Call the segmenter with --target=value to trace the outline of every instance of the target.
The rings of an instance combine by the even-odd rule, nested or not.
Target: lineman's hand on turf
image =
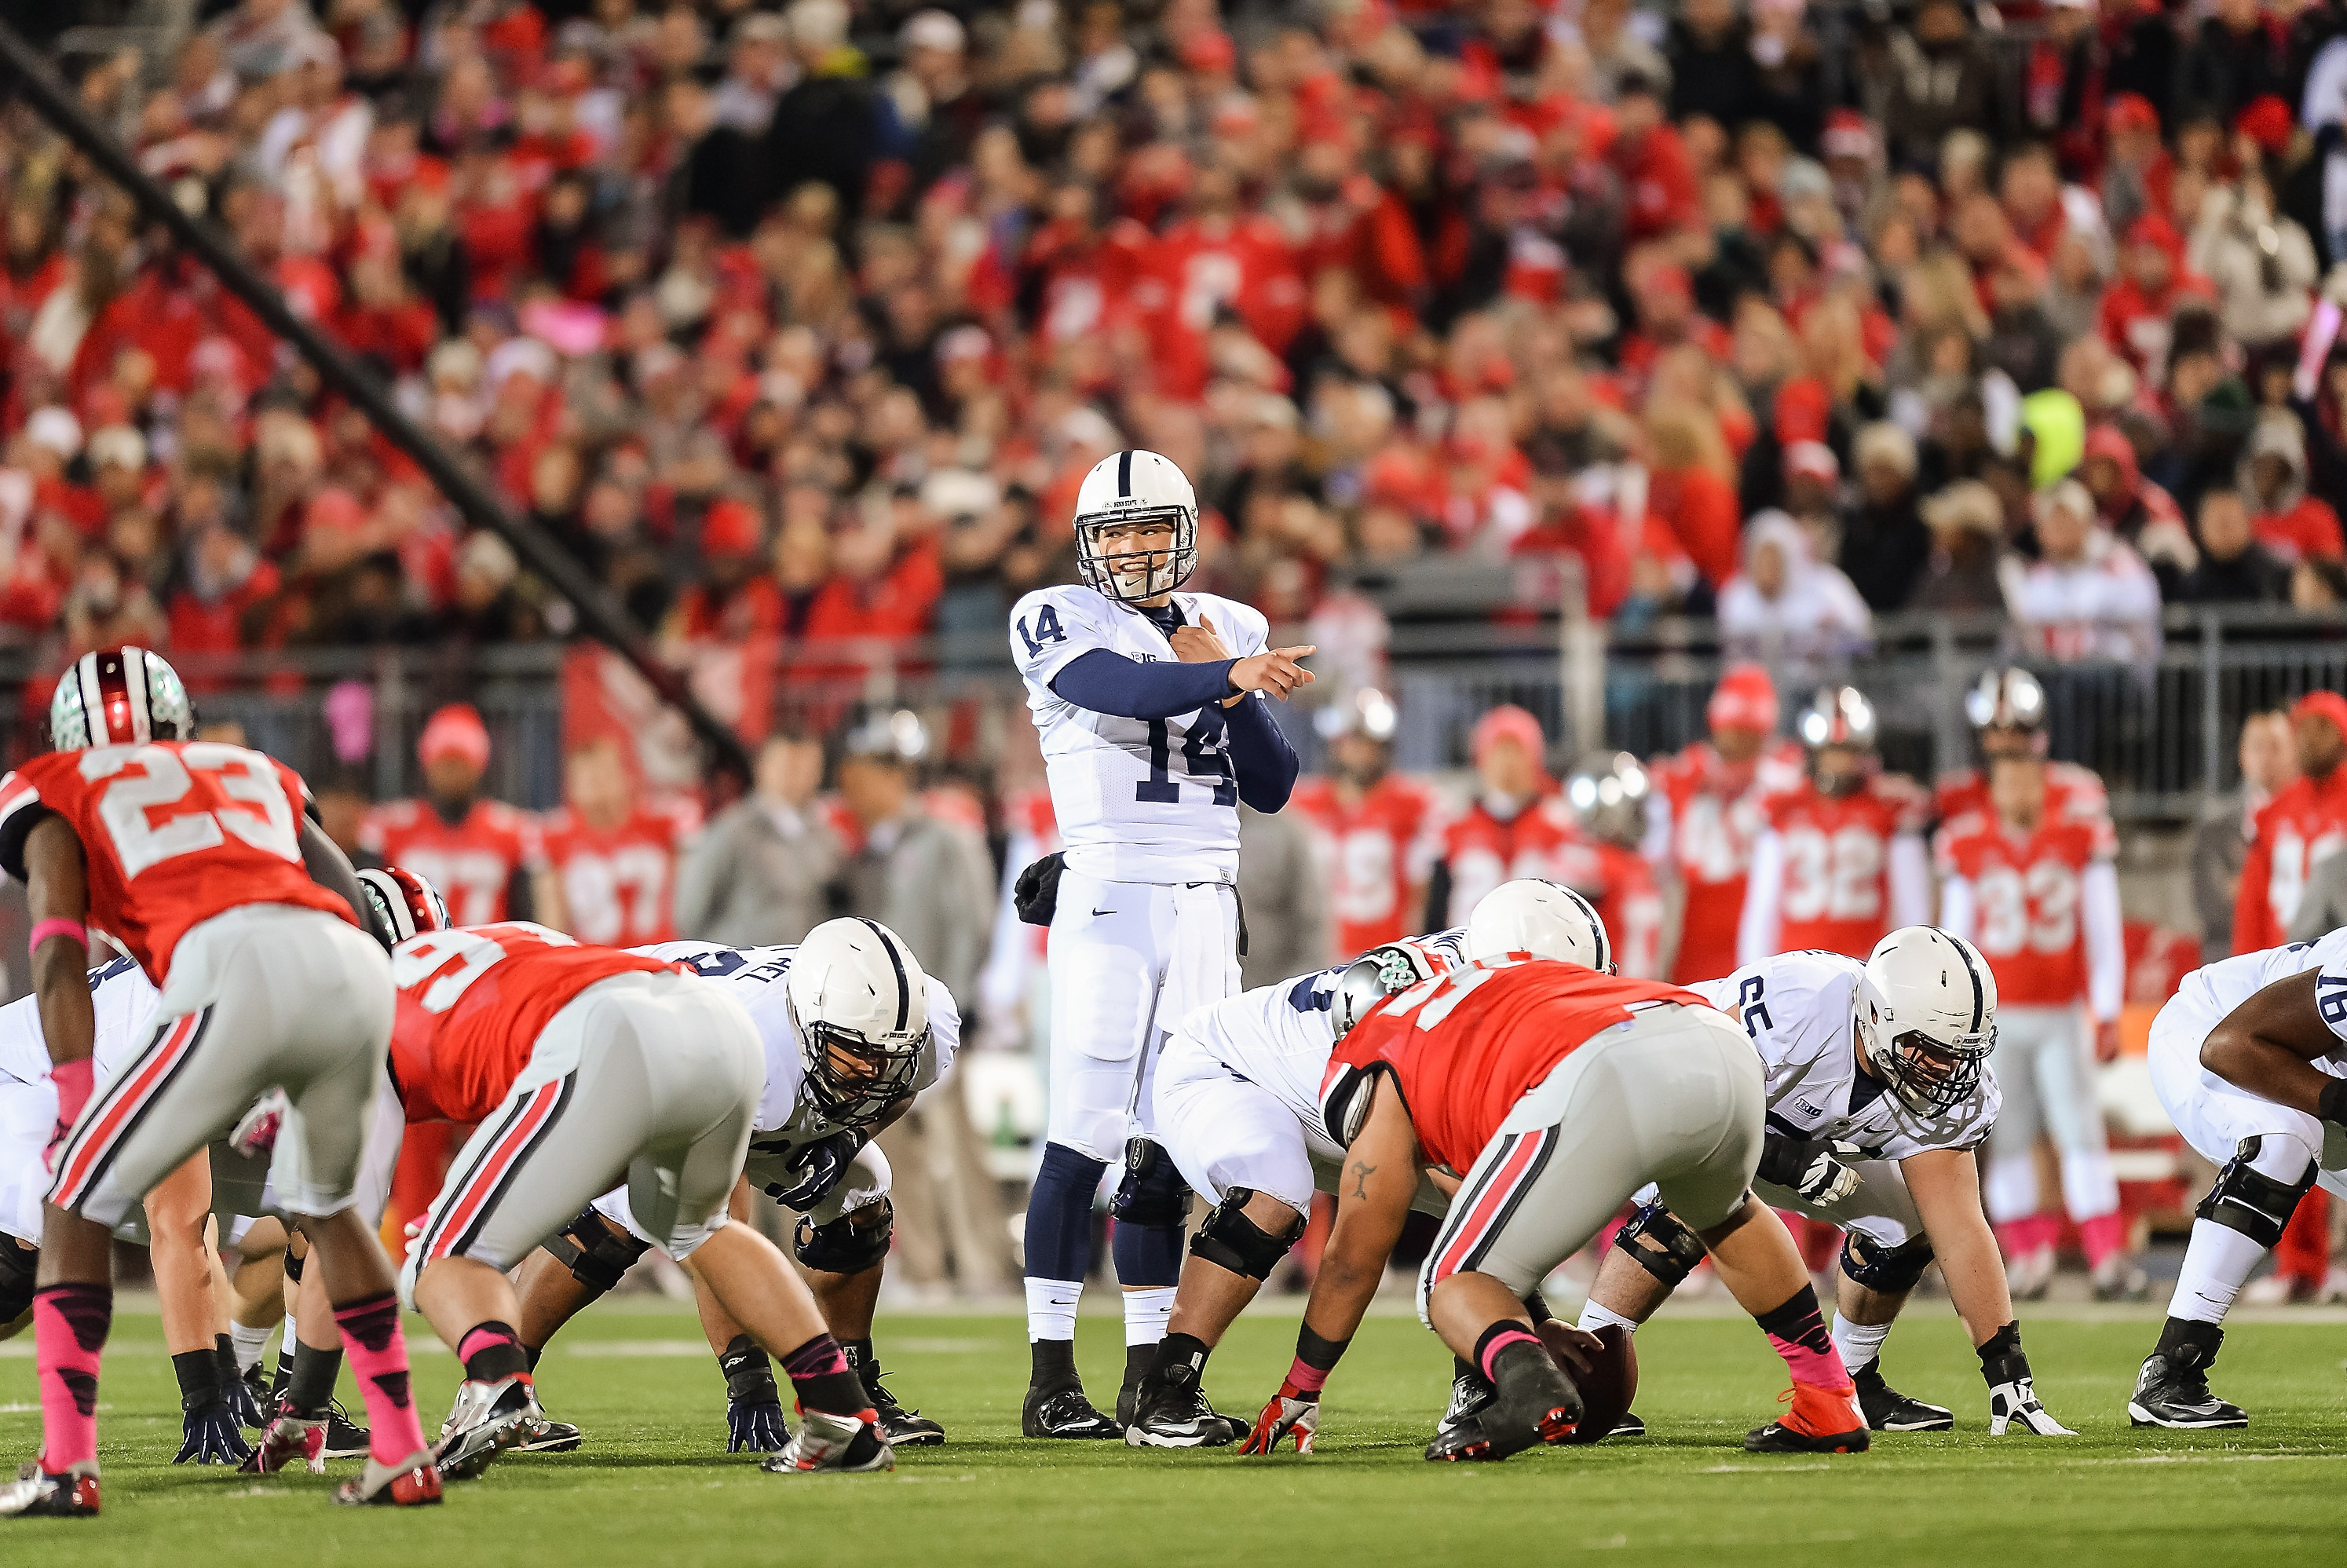
[[[787,1446],[789,1436],[783,1409],[775,1397],[729,1399],[727,1451],[780,1452]]]
[[[1268,1455],[1275,1451],[1283,1439],[1293,1435],[1297,1453],[1306,1455],[1313,1451],[1319,1411],[1318,1392],[1299,1389],[1285,1382],[1276,1395],[1265,1405],[1240,1451],[1247,1455]]]
[[[241,1432],[236,1418],[224,1403],[213,1403],[183,1411],[183,1446],[172,1460],[173,1464],[238,1465],[251,1455],[251,1449]]]
[[[2047,1411],[2034,1392],[2033,1379],[2025,1376],[2015,1380],[1993,1385],[1990,1389],[1990,1436],[2004,1436],[2015,1422],[2026,1432],[2038,1436],[2075,1436],[2076,1432],[2064,1426]]]

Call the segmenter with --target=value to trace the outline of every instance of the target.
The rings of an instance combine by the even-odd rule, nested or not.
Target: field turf
[[[1977,1365],[1942,1304],[1923,1303],[1892,1339],[1886,1366],[1901,1387],[1958,1409],[1955,1434],[1881,1438],[1870,1455],[1833,1459],[1746,1455],[1740,1434],[1772,1413],[1781,1374],[1748,1319],[1668,1315],[1639,1334],[1646,1440],[1529,1453],[1500,1466],[1429,1466],[1419,1452],[1448,1392],[1449,1359],[1409,1317],[1373,1317],[1336,1376],[1317,1455],[1242,1461],[1227,1450],[1174,1454],[1105,1444],[1028,1444],[1015,1436],[1026,1361],[1020,1323],[1010,1317],[884,1315],[880,1348],[900,1397],[947,1423],[949,1445],[905,1454],[893,1477],[778,1477],[723,1451],[723,1387],[689,1310],[632,1298],[607,1305],[572,1326],[539,1370],[548,1408],[588,1429],[588,1445],[571,1456],[511,1456],[433,1512],[343,1512],[325,1501],[333,1477],[251,1478],[168,1465],[178,1441],[177,1393],[152,1316],[123,1315],[101,1394],[107,1513],[96,1522],[0,1522],[0,1564],[295,1567],[309,1564],[622,1564],[774,1563],[961,1568],[997,1563],[1331,1564],[1554,1562],[1746,1565],[1801,1563],[2188,1565],[2347,1563],[2347,1327],[2334,1322],[2247,1322],[2229,1334],[2216,1385],[2256,1415],[2247,1432],[2186,1434],[2131,1430],[2123,1403],[2156,1321],[2029,1320],[2026,1339],[2049,1407],[2083,1434],[2075,1440],[1988,1440]],[[1244,1320],[1208,1371],[1220,1408],[1250,1412],[1274,1388],[1292,1349],[1293,1305]],[[39,1426],[29,1336],[0,1347],[0,1452],[11,1461],[34,1452]],[[1116,1319],[1084,1318],[1079,1357],[1102,1403],[1112,1397],[1122,1352]],[[418,1320],[410,1320],[428,1428],[446,1409],[456,1370]]]

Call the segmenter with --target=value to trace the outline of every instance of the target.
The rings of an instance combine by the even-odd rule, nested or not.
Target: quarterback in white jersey
[[[927,999],[927,1030],[883,1095],[843,1097],[808,1068],[812,1056],[800,1026],[803,1016],[818,1027],[828,1020],[794,1009],[790,979],[800,945],[735,948],[701,941],[678,941],[630,949],[641,955],[680,963],[730,989],[756,1025],[764,1055],[765,1078],[734,1205],[739,1212],[754,1191],[801,1214],[794,1245],[826,1326],[864,1382],[891,1447],[943,1442],[943,1428],[901,1407],[886,1390],[872,1344],[872,1319],[894,1227],[890,1166],[872,1138],[947,1074],[958,1049],[960,1020],[944,983],[913,968],[905,984],[918,984]],[[603,1196],[523,1266],[521,1340],[535,1357],[562,1324],[613,1286],[655,1241],[635,1225],[624,1185]],[[704,1293],[702,1317],[729,1385],[729,1450],[780,1451],[787,1436],[769,1358]]]
[[[1299,765],[1266,702],[1313,680],[1299,663],[1310,647],[1266,650],[1267,622],[1255,609],[1210,594],[1178,591],[1197,565],[1195,492],[1173,462],[1155,453],[1131,449],[1096,464],[1081,485],[1073,520],[1081,584],[1038,589],[1014,606],[1008,632],[1040,741],[1061,850],[1022,873],[1018,905],[1022,920],[1050,927],[1050,1094],[1045,1151],[1026,1212],[1025,1260],[1032,1371],[1021,1424],[1027,1437],[1117,1438],[1123,1430],[1085,1398],[1071,1352],[1075,1307],[1090,1264],[1091,1200],[1112,1160],[1127,1167],[1114,1202],[1114,1254],[1127,1315],[1126,1406],[1171,1310],[1188,1197],[1178,1171],[1151,1137],[1153,1071],[1163,1038],[1177,1019],[1236,990],[1244,927],[1236,894],[1239,804],[1274,813],[1286,804]]]
[[[1814,949],[1769,958],[1695,988],[1745,1027],[1763,1061],[1768,1105],[1766,1140],[1755,1187],[1768,1203],[1833,1223],[1846,1231],[1833,1337],[1856,1382],[1870,1429],[1890,1431],[1941,1430],[1954,1425],[1952,1412],[1892,1390],[1879,1369],[1880,1351],[1898,1311],[1935,1255],[1989,1383],[1993,1435],[2017,1420],[2034,1433],[2067,1435],[2035,1399],[1996,1242],[1983,1213],[1977,1153],[1999,1111],[1998,1087],[1985,1062],[1995,1038],[1996,988],[1984,961],[1968,944],[1931,927],[1907,927],[1887,936],[1866,962]],[[1603,1266],[1580,1327],[1636,1327],[1655,1311],[1703,1255],[1692,1234],[1642,1194],[1642,1206]]]
[[[2127,1409],[2134,1424],[2188,1429],[2245,1427],[2247,1412],[2209,1392],[2206,1374],[2220,1346],[2227,1310],[2260,1259],[2276,1243],[2306,1193],[2315,1184],[2347,1199],[2347,927],[2315,940],[2237,956],[2193,971],[2157,1014],[2149,1035],[2149,1066],[2159,1102],[2192,1148],[2220,1167],[2216,1182],[2197,1207],[2191,1236],[2159,1341],[2144,1364]]]

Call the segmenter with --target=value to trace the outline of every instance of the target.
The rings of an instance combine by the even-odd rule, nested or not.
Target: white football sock
[[[1593,1332],[1603,1327],[1611,1326],[1619,1327],[1633,1334],[1639,1326],[1637,1322],[1592,1300],[1586,1302],[1576,1325],[1581,1331]]]
[[[2204,1219],[2196,1220],[2168,1314],[2171,1317],[2220,1325],[2236,1296],[2267,1249],[2257,1241],[2237,1230]]]
[[[298,1338],[295,1315],[288,1310],[282,1320],[282,1335],[279,1344],[279,1353],[281,1359],[289,1363],[298,1345]]]
[[[1876,1360],[1892,1326],[1889,1323],[1872,1325],[1853,1323],[1837,1312],[1829,1331],[1847,1369],[1854,1372]]]
[[[1164,1338],[1178,1286],[1130,1288],[1122,1292],[1125,1320],[1126,1343],[1128,1347],[1155,1345]]]
[[[270,1337],[274,1331],[274,1326],[251,1327],[232,1320],[230,1332],[237,1365],[241,1372],[249,1371],[260,1362]]]
[[[1025,1279],[1030,1342],[1040,1340],[1072,1341],[1077,1306],[1082,1287],[1081,1282],[1030,1278]]]

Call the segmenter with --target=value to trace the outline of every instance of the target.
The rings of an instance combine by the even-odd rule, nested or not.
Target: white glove
[[[2014,1380],[1997,1384],[1990,1388],[1990,1436],[2003,1436],[2011,1424],[2017,1422],[2030,1433],[2039,1436],[2074,1436],[2077,1433],[2064,1426],[2045,1409],[2034,1392],[2033,1379],[2025,1376]]]
[[[1829,1141],[1769,1136],[1764,1140],[1764,1149],[1756,1174],[1762,1179],[1794,1191],[1806,1202],[1825,1206],[1854,1194],[1859,1184],[1858,1172],[1837,1158],[1838,1147]]]
[[[249,1159],[271,1154],[291,1105],[288,1097],[282,1088],[274,1088],[261,1098],[240,1120],[231,1132],[229,1142],[235,1153]]]

